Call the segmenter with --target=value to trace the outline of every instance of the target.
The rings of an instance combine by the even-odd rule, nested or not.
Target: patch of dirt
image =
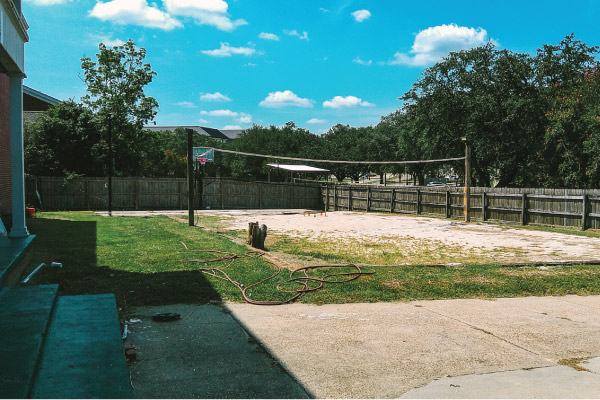
[[[589,358],[571,358],[569,359],[562,359],[558,361],[558,364],[561,365],[567,366],[574,369],[578,371],[580,371],[591,372],[586,368],[580,365],[578,365]]]

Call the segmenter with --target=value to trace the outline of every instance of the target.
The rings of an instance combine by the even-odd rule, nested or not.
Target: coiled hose
[[[247,292],[251,289],[278,276],[282,272],[283,267],[271,260],[264,258],[264,261],[272,265],[277,269],[275,273],[259,281],[246,286],[232,279],[224,270],[231,266],[236,259],[248,257],[264,257],[265,251],[249,251],[242,255],[215,250],[197,250],[189,249],[185,242],[180,242],[187,250],[195,252],[220,255],[219,257],[203,259],[189,259],[183,261],[207,264],[216,262],[229,261],[227,265],[221,268],[211,267],[202,267],[198,269],[203,273],[229,282],[237,287],[246,302],[256,305],[280,305],[292,302],[300,298],[306,293],[316,291],[322,288],[325,283],[343,283],[355,280],[364,275],[370,275],[376,273],[373,271],[363,271],[360,266],[355,264],[329,265],[317,265],[304,267],[291,271],[288,280],[277,285],[276,289],[281,292],[293,294],[289,299],[278,301],[259,301],[251,299]],[[349,267],[354,268],[356,271],[334,273],[328,274],[322,277],[310,277],[308,271],[329,268],[347,268]],[[282,289],[281,284],[293,283],[302,286],[297,289]],[[310,282],[317,282],[316,286],[310,287]]]

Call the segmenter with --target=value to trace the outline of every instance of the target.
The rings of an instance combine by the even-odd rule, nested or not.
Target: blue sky
[[[74,98],[77,102],[86,90],[81,78],[80,59],[85,56],[94,58],[100,41],[110,45],[133,39],[137,45],[147,49],[147,60],[158,75],[145,91],[155,97],[160,107],[156,120],[158,125],[199,125],[217,128],[249,128],[252,124],[279,125],[292,120],[299,126],[321,134],[337,123],[359,126],[372,125],[401,105],[397,98],[407,91],[422,71],[449,52],[476,46],[492,39],[499,47],[532,54],[543,44],[556,44],[571,32],[589,45],[599,45],[600,0],[553,1],[510,1],[494,2],[472,1],[335,0],[329,1],[260,0],[23,0],[23,11],[30,26],[30,41],[26,46],[26,85],[61,99]]]

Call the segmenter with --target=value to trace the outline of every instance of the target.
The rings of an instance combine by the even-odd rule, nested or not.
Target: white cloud
[[[311,124],[321,124],[326,122],[327,121],[320,119],[316,118],[312,118],[307,121],[306,122],[306,123]]]
[[[124,44],[125,42],[120,39],[116,38],[113,38],[112,34],[107,35],[97,34],[89,34],[89,37],[92,42],[96,45],[99,43],[103,43],[108,47],[120,46]]]
[[[351,13],[357,22],[362,22],[367,19],[370,18],[371,14],[370,11],[369,11],[365,9],[361,9],[363,10],[358,10]]]
[[[72,0],[25,0],[27,3],[31,3],[38,6],[42,6],[55,5],[64,4]]]
[[[199,96],[201,101],[222,102],[228,102],[233,101],[228,96],[224,95],[219,92],[214,92],[216,93],[203,93]]]
[[[238,122],[243,123],[251,123],[252,121],[252,115],[248,114],[242,112],[242,113],[239,114],[240,116],[238,120]]]
[[[279,41],[279,36],[276,35],[276,34],[264,32],[262,32],[257,36],[262,39],[269,40]]]
[[[242,130],[243,128],[241,126],[237,125],[227,125],[222,128],[219,129],[224,130]]]
[[[321,7],[320,6],[319,10],[325,13],[329,12],[329,10],[325,8]]]
[[[221,110],[201,111],[199,114],[214,117],[222,117],[235,118],[236,122],[247,124],[252,122],[253,118],[252,115],[242,112],[238,112],[232,111],[228,109],[225,110]],[[231,128],[234,129],[236,128]]]
[[[253,55],[256,51],[254,48],[246,47],[231,47],[227,42],[221,42],[221,46],[219,49],[209,50],[202,50],[201,52],[208,55],[216,57],[229,57],[233,55],[242,55],[249,56]]]
[[[228,4],[222,0],[163,0],[163,3],[170,14],[176,16],[193,18],[198,25],[208,25],[213,26],[220,30],[227,31],[232,31],[238,27],[247,24],[246,20],[240,19],[232,21],[227,14],[228,8]]]
[[[238,117],[239,113],[226,109],[228,110],[220,110],[204,111],[204,110],[199,113],[202,115],[206,115],[216,117]]]
[[[165,30],[169,30],[183,26],[181,22],[157,8],[153,2],[153,6],[149,6],[147,0],[113,0],[106,2],[98,1],[89,13],[90,16],[95,17],[103,21],[109,21],[123,25],[133,24],[153,28],[157,28]]]
[[[222,0],[162,0],[168,11],[172,13],[179,12],[184,12],[188,14],[192,14],[197,11],[213,12],[221,14],[227,13],[228,9],[228,3]]]
[[[394,55],[394,60],[389,64],[399,64],[413,66],[425,66],[433,64],[449,54],[449,53],[476,47],[485,43],[488,39],[486,30],[482,28],[470,28],[458,26],[455,24],[444,25],[431,27],[421,31],[416,35],[414,43],[409,54],[398,52]]]
[[[185,108],[197,108],[197,106],[190,102],[184,101],[182,101],[175,104],[176,105]]]
[[[303,31],[302,36],[297,30],[293,29],[295,30],[284,30],[284,33],[287,35],[297,37],[301,40],[309,40],[308,35],[309,34],[305,31]]]
[[[198,118],[198,123],[208,123],[208,121],[202,118],[200,118],[199,120]]]
[[[366,61],[361,59],[361,58],[357,56],[353,61],[355,63],[357,63],[361,65],[367,65],[367,66],[372,64],[372,60],[370,60]]]
[[[281,91],[271,92],[264,100],[259,103],[259,106],[263,107],[272,108],[278,108],[290,106],[309,108],[313,106],[313,101],[307,98],[301,98],[291,91],[286,89],[285,91]]]
[[[330,100],[328,100],[323,102],[323,108],[332,108],[336,109],[345,108],[355,107],[359,106],[364,107],[372,107],[376,105],[371,103],[370,103],[354,96],[345,96],[347,97],[340,96],[336,96]]]
[[[125,42],[117,38],[113,39],[106,39],[103,41],[101,42],[103,43],[108,47],[112,47],[121,46],[125,44]]]

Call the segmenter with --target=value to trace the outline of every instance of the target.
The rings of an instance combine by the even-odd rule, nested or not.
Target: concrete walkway
[[[562,297],[537,297],[490,300],[453,300],[398,303],[349,304],[320,306],[300,304],[272,307],[259,307],[246,304],[226,304],[233,316],[241,322],[285,368],[298,378],[305,388],[319,398],[388,398],[406,395],[410,397],[515,397],[573,398],[578,396],[600,398],[599,378],[593,372],[579,371],[561,364],[584,366],[584,359],[600,356],[600,296],[566,296]],[[512,383],[512,391],[499,391]],[[541,366],[554,368],[527,371]],[[479,375],[479,380],[464,375]],[[436,386],[424,386],[437,380]],[[449,377],[463,377],[442,380]]]

